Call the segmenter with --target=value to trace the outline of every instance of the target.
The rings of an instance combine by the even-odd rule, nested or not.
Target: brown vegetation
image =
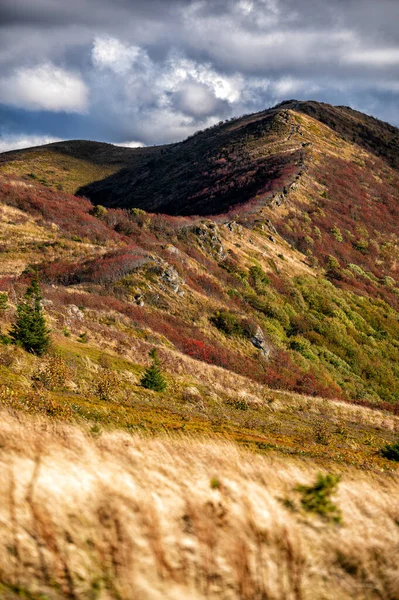
[[[2,598],[11,599],[19,597],[58,599],[151,599],[206,598],[235,599],[312,600],[316,598],[391,599],[398,597],[397,552],[399,541],[399,482],[396,475],[367,474],[340,469],[341,481],[333,498],[342,513],[342,523],[338,524],[301,508],[301,496],[296,486],[315,483],[317,468],[289,459],[255,456],[226,443],[162,437],[152,439],[118,433],[102,433],[98,427],[85,432],[74,427],[3,413],[0,422],[1,455],[0,548],[0,581]]]

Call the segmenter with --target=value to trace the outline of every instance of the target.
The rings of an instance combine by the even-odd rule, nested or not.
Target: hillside
[[[226,598],[330,599],[332,590],[343,598],[397,598],[394,557],[396,544],[398,465],[383,449],[395,446],[399,432],[399,319],[398,232],[399,174],[395,166],[396,129],[344,107],[289,101],[270,110],[223,123],[174,146],[133,150],[89,142],[67,142],[0,155],[0,382],[2,477],[10,519],[0,535],[0,590],[5,598],[89,598],[130,600],[130,588],[144,599],[220,597],[220,588],[226,589]],[[43,311],[52,341],[49,352],[40,357],[11,343],[10,334],[22,297],[33,277],[40,281]],[[342,476],[334,495],[342,515],[341,525],[321,512],[312,515],[301,503],[297,485],[314,482],[318,472]],[[141,381],[155,347],[167,388],[162,392],[145,388]],[[272,524],[285,522],[283,547],[270,534]],[[66,499],[52,518],[48,506],[61,494]],[[260,530],[257,513],[270,516]],[[164,520],[170,506],[175,507],[170,523]],[[283,580],[272,575],[285,564]],[[136,500],[151,495],[155,506]],[[234,538],[238,544],[232,555],[228,550]],[[106,456],[100,478],[98,463]],[[188,545],[176,548],[176,537]],[[380,535],[365,535],[374,527]]]
[[[162,151],[162,147],[154,148],[133,148],[120,147],[110,144],[80,140],[74,140],[63,142],[57,142],[32,148],[6,152],[0,155],[0,173],[17,176],[28,182],[35,181],[43,185],[74,194],[81,186],[91,183],[96,180],[106,177],[128,165],[133,165],[137,167],[154,155]]]
[[[326,125],[335,132],[339,146],[345,141],[384,159],[390,167],[398,168],[399,142],[399,133],[396,128],[345,107],[335,107],[321,103],[289,101],[272,109],[230,121],[198,133],[185,141],[167,148],[161,155],[155,155],[145,164],[130,165],[101,181],[90,184],[82,188],[79,193],[88,197],[95,203],[107,206],[128,208],[135,207],[154,212],[185,215],[201,214],[206,215],[221,213],[236,205],[251,201],[257,209],[260,203],[268,203],[275,192],[290,186],[307,168],[315,150],[323,151],[324,137],[322,132],[315,131],[311,121],[301,121],[297,114],[309,115],[315,121]],[[317,146],[312,152],[312,144]]]

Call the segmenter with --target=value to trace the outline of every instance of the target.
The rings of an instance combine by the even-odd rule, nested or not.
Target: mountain
[[[227,211],[230,207],[250,201],[255,202],[256,207],[269,201],[275,189],[290,185],[304,170],[315,152],[323,152],[325,143],[323,132],[319,133],[312,128],[312,121],[300,116],[302,114],[326,125],[336,133],[339,145],[348,142],[377,156],[383,157],[391,167],[397,168],[399,164],[399,131],[393,127],[345,107],[335,107],[321,103],[288,101],[272,109],[220,124],[203,132],[199,132],[182,143],[173,145],[143,162],[129,165],[100,181],[89,184],[80,189],[79,193],[88,197],[95,203],[107,206],[128,208],[135,207],[150,211],[176,215],[215,214]]]
[[[1,198],[6,210],[23,211],[3,221],[5,289],[33,270],[39,272],[44,284],[71,291],[101,294],[121,300],[120,310],[144,323],[149,319],[156,341],[174,345],[179,351],[272,386],[370,403],[385,403],[395,411],[399,405],[398,357],[398,235],[398,204],[399,172],[393,167],[399,130],[350,109],[311,102],[288,101],[264,112],[222,123],[175,146],[131,149],[92,142],[64,142],[2,155],[0,161],[3,178]],[[97,169],[117,169],[113,175],[82,188],[97,205],[59,190],[65,180],[90,179]],[[164,210],[175,215],[157,214],[147,211]]]
[[[0,155],[0,433],[2,486],[0,552],[0,596],[7,598],[130,598],[132,589],[143,597],[216,597],[227,588],[232,598],[394,598],[397,586],[394,558],[399,536],[393,499],[397,493],[397,436],[399,429],[399,220],[398,129],[347,108],[292,100],[260,113],[222,123],[176,145],[134,149],[82,141],[64,142]],[[32,278],[38,278],[43,298],[40,303],[51,336],[51,351],[39,357],[13,343],[12,331]],[[160,392],[142,386],[143,375],[151,364],[160,369],[168,388]]]

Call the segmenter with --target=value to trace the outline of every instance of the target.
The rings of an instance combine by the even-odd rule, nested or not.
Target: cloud
[[[182,84],[179,90],[174,94],[173,103],[177,110],[185,114],[198,118],[202,118],[214,115],[219,115],[229,111],[229,107],[227,102],[217,98],[215,90],[205,84],[193,81],[189,81]]]
[[[6,152],[12,150],[14,150],[43,145],[60,141],[62,140],[59,138],[48,136],[29,136],[11,135],[9,136],[4,136],[0,137],[0,152]]]
[[[96,68],[103,69],[108,68],[118,74],[123,74],[128,72],[133,66],[135,62],[139,59],[141,52],[140,48],[136,46],[128,46],[124,45],[117,39],[110,37],[104,38],[96,37],[94,41],[92,52],[92,57],[93,63]]]
[[[366,48],[360,51],[356,51],[351,53],[345,58],[346,62],[359,65],[363,65],[371,67],[377,66],[379,67],[394,66],[399,65],[399,48],[388,48],[368,49]]]
[[[135,148],[140,148],[145,147],[145,143],[144,145],[142,142],[131,140],[133,141],[128,141],[116,143],[114,145],[122,147]]]
[[[9,76],[0,78],[0,102],[13,106],[26,109],[37,110],[76,112],[80,113],[85,112],[88,106],[88,91],[85,84],[78,75],[55,66],[49,63],[30,68],[20,68]]]
[[[227,117],[261,110],[286,98],[311,99],[352,106],[399,125],[399,57],[399,0],[378,0],[378,11],[374,0],[190,0],[22,0],[0,0],[0,111],[9,133],[22,133],[29,111],[40,111],[37,133],[81,138],[85,137],[118,143],[134,140],[146,144],[174,142]],[[17,116],[11,107],[26,109],[18,127]],[[29,133],[34,132],[31,117]]]

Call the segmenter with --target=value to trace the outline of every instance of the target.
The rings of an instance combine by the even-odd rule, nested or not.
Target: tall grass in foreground
[[[343,514],[340,525],[303,510],[297,486],[314,484],[318,469],[295,460],[244,453],[232,444],[179,438],[146,438],[119,433],[101,433],[97,427],[86,433],[80,428],[3,412],[0,421],[0,597],[10,599],[24,597],[36,599],[192,599],[213,598],[249,600],[296,600],[340,598],[393,600],[399,597],[399,577],[397,563],[399,540],[399,477],[395,474],[374,474],[341,469],[338,490],[333,499]]]

